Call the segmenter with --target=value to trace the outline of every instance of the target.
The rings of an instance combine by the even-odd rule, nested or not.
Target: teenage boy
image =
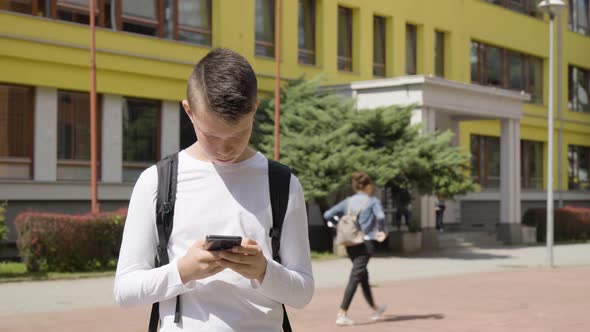
[[[159,267],[154,266],[158,236],[156,225],[156,201],[158,182],[157,170],[154,165],[143,172],[136,183],[130,201],[115,279],[114,295],[118,304],[125,307],[151,304],[159,301],[160,331],[280,331],[283,321],[283,304],[297,308],[305,306],[312,298],[314,283],[311,266],[306,209],[301,184],[295,176],[291,176],[288,203],[280,240],[280,264],[273,260],[271,240],[269,232],[273,224],[269,191],[268,159],[248,145],[252,131],[255,112],[259,104],[257,97],[257,80],[253,70],[245,58],[228,49],[214,49],[194,67],[187,84],[187,98],[182,104],[195,129],[197,140],[192,146],[179,152],[176,195],[172,232],[168,244],[169,264]],[[243,237],[242,245],[226,251],[209,251],[204,248],[206,235],[229,235]],[[181,321],[175,323],[176,298],[180,294]]]

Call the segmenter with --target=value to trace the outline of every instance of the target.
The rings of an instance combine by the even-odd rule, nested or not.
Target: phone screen
[[[205,248],[210,251],[227,250],[232,248],[236,246],[240,246],[242,241],[242,237],[238,236],[214,235],[207,235],[206,238]]]

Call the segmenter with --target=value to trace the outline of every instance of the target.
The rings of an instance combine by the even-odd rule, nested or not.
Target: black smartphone
[[[240,246],[242,241],[242,237],[238,236],[213,235],[207,235],[206,238],[205,249],[211,251],[227,250],[232,248],[236,246]]]

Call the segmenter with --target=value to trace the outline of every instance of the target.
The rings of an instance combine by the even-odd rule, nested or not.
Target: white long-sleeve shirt
[[[280,254],[282,265],[273,260],[269,231],[272,226],[272,215],[270,202],[267,159],[260,153],[242,162],[225,166],[221,166],[191,158],[186,151],[179,152],[178,179],[173,228],[168,247],[170,264],[154,269],[157,240],[155,216],[157,189],[157,170],[154,165],[142,173],[135,186],[131,197],[115,279],[114,294],[116,302],[120,305],[126,307],[160,302],[161,331],[280,331],[283,317],[281,303],[297,308],[305,306],[313,296],[314,284],[311,266],[306,209],[301,185],[295,176],[291,175],[289,202],[282,230]],[[253,239],[260,245],[267,260],[267,270],[262,283],[248,279],[229,269],[208,278],[182,283],[176,263],[195,242],[209,234],[222,235],[236,235]],[[181,293],[181,323],[174,324],[175,297]]]

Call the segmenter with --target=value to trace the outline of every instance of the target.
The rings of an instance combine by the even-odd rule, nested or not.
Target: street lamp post
[[[553,97],[554,73],[554,22],[556,15],[557,17],[565,6],[562,0],[543,0],[538,5],[538,9],[542,12],[548,14],[550,18],[549,33],[549,69],[548,110],[548,130],[547,165],[547,216],[546,218],[547,266],[552,268],[554,259],[553,254],[554,223],[553,216],[553,206],[554,204],[553,195],[553,109],[554,104]],[[561,78],[557,78],[559,83]]]

